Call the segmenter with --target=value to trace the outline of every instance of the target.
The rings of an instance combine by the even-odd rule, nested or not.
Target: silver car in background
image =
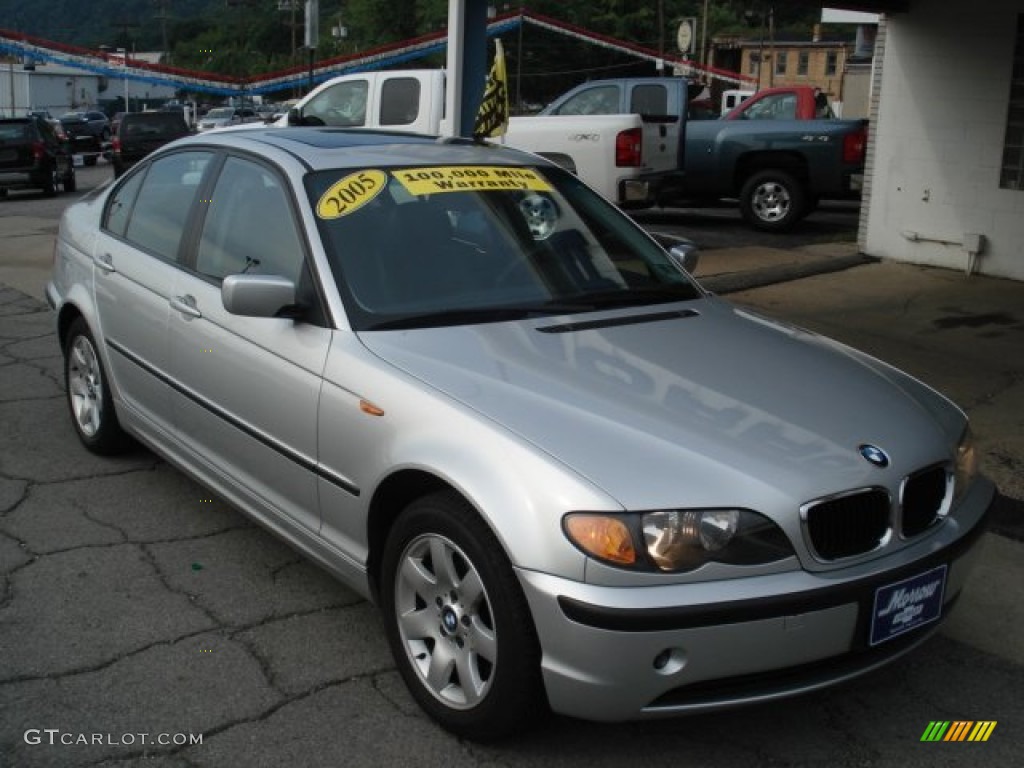
[[[528,154],[465,142],[324,128],[285,128],[203,134],[173,143],[68,209],[61,222],[53,278],[47,289],[63,347],[70,418],[84,446],[100,454],[121,450],[131,434],[378,604],[398,668],[417,702],[444,727],[472,739],[496,738],[523,727],[547,704],[557,712],[599,720],[646,718],[766,701],[846,680],[893,660],[931,636],[962,590],[995,489],[978,471],[967,418],[943,396],[898,370],[838,343],[742,310],[704,291],[657,242],[570,173]]]
[[[249,107],[234,107],[227,106],[212,108],[198,120],[197,130],[201,132],[253,123],[262,123],[262,118],[255,108]]]

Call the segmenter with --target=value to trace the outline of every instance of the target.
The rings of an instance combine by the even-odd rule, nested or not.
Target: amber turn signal
[[[626,525],[619,518],[603,515],[574,513],[565,518],[564,523],[566,532],[571,541],[586,553],[600,560],[622,565],[633,565],[636,561],[636,552],[631,535]]]

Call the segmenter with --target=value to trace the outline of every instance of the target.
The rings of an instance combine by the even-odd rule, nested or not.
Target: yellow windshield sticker
[[[539,173],[529,168],[494,166],[446,166],[442,167],[424,167],[394,170],[392,174],[408,192],[414,195],[432,194],[442,192],[519,190],[550,191],[550,185]]]
[[[364,170],[347,176],[335,183],[321,196],[316,208],[317,217],[326,220],[336,219],[351,214],[374,199],[387,185],[387,175],[379,170]]]

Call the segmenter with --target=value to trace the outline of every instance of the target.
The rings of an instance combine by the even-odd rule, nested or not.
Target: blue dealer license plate
[[[922,574],[876,589],[871,624],[870,645],[874,646],[938,619],[941,615],[947,570],[947,565],[942,565]]]

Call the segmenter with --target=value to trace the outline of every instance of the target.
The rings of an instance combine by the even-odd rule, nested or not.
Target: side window
[[[632,94],[630,112],[644,116],[664,116],[669,114],[668,105],[668,96],[667,87],[660,85],[639,85],[633,89]]]
[[[181,152],[165,156],[152,163],[146,173],[128,220],[125,235],[130,242],[168,261],[176,260],[186,221],[212,156],[209,152]]]
[[[748,119],[773,120],[796,119],[796,108],[797,100],[795,94],[777,94],[765,97],[754,104],[744,112],[744,117]]]
[[[396,125],[407,125],[415,122],[419,115],[420,94],[421,86],[420,81],[414,78],[397,78],[386,80],[382,85],[379,124],[383,126]]]
[[[364,80],[344,82],[323,91],[311,100],[303,109],[303,116],[319,119],[324,125],[340,127],[353,127],[365,125],[368,94],[368,82]]]
[[[139,189],[145,176],[145,173],[136,173],[126,180],[113,194],[107,204],[102,226],[111,233],[124,238],[130,213]]]
[[[277,176],[261,164],[232,156],[226,161],[210,198],[197,253],[196,268],[201,274],[219,280],[230,274],[268,274],[284,276],[298,283],[303,263],[304,248],[291,212],[287,191]]]
[[[619,91],[616,85],[598,86],[586,89],[572,96],[556,110],[556,114],[563,115],[581,115],[616,114],[620,113],[619,104]]]

